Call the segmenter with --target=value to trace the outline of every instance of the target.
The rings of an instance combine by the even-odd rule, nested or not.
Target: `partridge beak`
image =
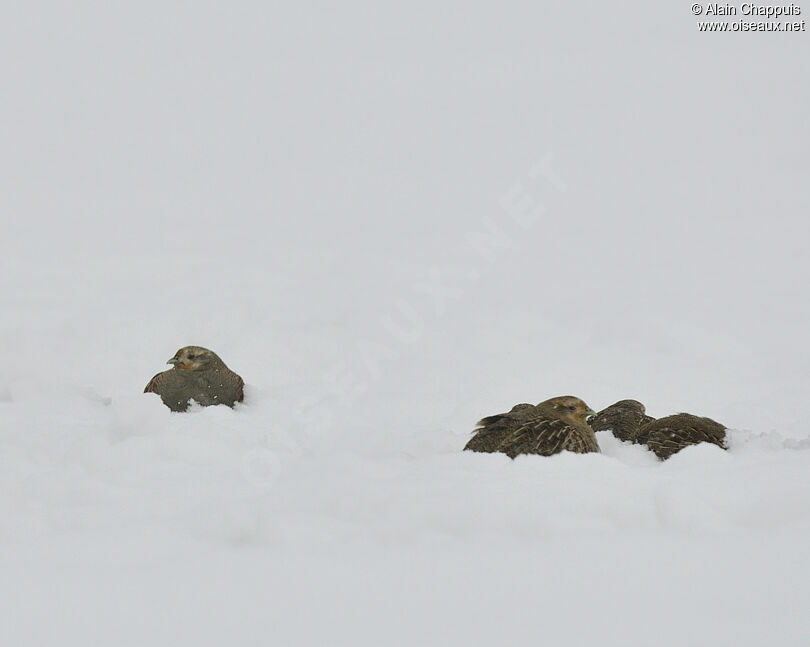
[[[173,357],[167,361],[167,364],[169,364],[173,365],[178,363],[178,359]]]
[[[592,410],[593,409],[588,408],[585,413],[585,420],[587,424],[591,424],[595,418],[597,413]]]

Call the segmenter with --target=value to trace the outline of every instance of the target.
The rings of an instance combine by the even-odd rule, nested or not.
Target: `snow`
[[[5,95],[0,105],[0,344],[0,645],[524,644],[807,645],[810,635],[805,603],[810,596],[810,352],[803,342],[810,322],[807,185],[810,171],[806,34],[700,34],[688,6],[657,7],[628,2],[544,6],[411,3],[396,9],[363,2],[331,7],[168,5],[16,7],[0,26]],[[568,392],[597,409],[623,398],[641,399],[655,417],[685,410],[728,424],[730,447],[693,446],[661,464],[646,450],[598,433],[602,455],[509,458],[460,452],[478,418]],[[172,413],[142,387],[186,343],[211,347],[247,381],[245,404]]]

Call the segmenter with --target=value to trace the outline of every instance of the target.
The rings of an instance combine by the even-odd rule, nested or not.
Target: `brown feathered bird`
[[[586,424],[586,418],[595,414],[582,400],[573,396],[559,396],[534,405],[522,404],[514,406],[510,412],[487,417],[480,421],[465,449],[476,451],[505,453],[512,458],[520,454],[537,454],[547,456],[566,451],[579,453],[600,452],[593,430]]]
[[[701,417],[685,413],[680,413],[655,420],[642,426],[637,436],[637,442],[645,444],[661,459],[665,460],[685,447],[703,442],[711,443],[725,449],[726,430],[725,426],[707,417]]]
[[[477,452],[488,453],[498,452],[500,445],[513,430],[530,419],[534,414],[536,406],[528,403],[516,404],[509,412],[485,417],[478,422],[473,436],[463,449]]]
[[[233,407],[236,402],[242,402],[244,397],[243,391],[244,383],[241,377],[229,369],[216,353],[208,349],[197,346],[188,346],[180,349],[167,363],[174,365],[171,369],[157,374],[147,384],[144,391],[158,394],[165,405],[173,411],[185,411],[192,399],[203,406],[223,404]]]
[[[594,431],[600,431],[611,430],[614,436],[621,440],[635,442],[642,426],[656,420],[647,414],[644,405],[639,401],[628,399],[619,401],[597,413],[590,423]]]

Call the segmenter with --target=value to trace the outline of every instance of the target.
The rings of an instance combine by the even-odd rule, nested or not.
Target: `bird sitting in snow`
[[[680,413],[652,421],[644,425],[640,429],[635,442],[647,445],[660,459],[665,460],[685,447],[705,442],[714,444],[725,449],[726,427],[710,418],[697,416],[685,413]]]
[[[233,407],[236,402],[242,402],[244,397],[243,391],[244,383],[241,377],[229,369],[221,359],[211,350],[197,346],[188,346],[180,349],[167,363],[173,365],[171,369],[157,374],[149,382],[143,391],[159,394],[165,405],[173,411],[186,411],[192,399],[203,406],[223,404]]]
[[[617,439],[636,442],[640,427],[656,419],[647,415],[644,405],[640,401],[628,399],[619,401],[597,413],[590,423],[594,431],[603,431],[610,430]]]
[[[665,460],[685,447],[704,442],[711,443],[725,449],[726,427],[709,418],[682,413],[658,419],[646,415],[644,405],[635,400],[622,400],[599,412],[590,423],[594,431],[610,430],[619,439],[645,445],[661,459]]]
[[[512,458],[520,454],[535,454],[547,456],[566,451],[581,453],[599,452],[599,448],[593,431],[585,420],[594,413],[582,400],[573,396],[560,396],[542,402],[537,405],[519,404],[507,413],[487,417],[480,421],[465,449],[478,452],[498,452],[507,454]]]

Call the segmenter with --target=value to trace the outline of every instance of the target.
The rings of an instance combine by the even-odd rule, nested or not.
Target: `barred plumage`
[[[584,420],[594,412],[580,399],[572,396],[561,396],[544,401],[535,406],[526,404],[516,405],[510,412],[487,417],[481,420],[474,436],[466,446],[466,450],[504,453],[513,458],[520,454],[535,454],[547,456],[566,451],[581,453],[598,452],[599,448],[593,431]]]
[[[233,407],[235,403],[243,401],[244,395],[243,389],[244,383],[241,377],[229,369],[225,364],[213,351],[199,346],[187,346],[179,350],[167,363],[173,364],[173,368],[155,375],[146,386],[144,391],[158,394],[166,406],[173,411],[185,411],[188,407],[191,399],[203,406],[223,404]]]
[[[631,441],[635,442],[641,427],[655,420],[646,414],[644,405],[639,401],[628,399],[619,401],[598,412],[590,424],[594,431],[600,431],[611,430],[614,436],[624,441]]]
[[[685,447],[703,442],[711,443],[726,449],[726,427],[710,418],[680,413],[655,420],[641,427],[637,437],[637,442],[646,444],[657,456],[663,460],[668,458]]]
[[[464,449],[479,452],[490,453],[497,452],[501,444],[514,428],[531,418],[536,407],[527,403],[522,403],[514,406],[509,412],[486,417],[479,421],[473,436],[468,442]]]

